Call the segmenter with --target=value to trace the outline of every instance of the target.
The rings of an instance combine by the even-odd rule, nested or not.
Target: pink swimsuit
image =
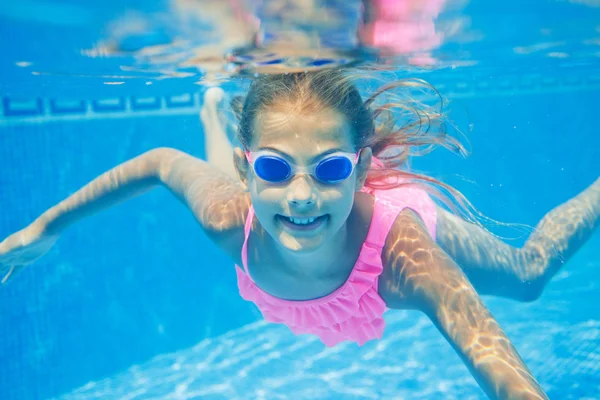
[[[243,299],[256,303],[266,321],[285,324],[296,334],[315,334],[329,347],[346,340],[353,341],[361,345],[372,339],[381,339],[385,326],[385,322],[382,316],[387,309],[386,304],[378,293],[378,277],[383,272],[382,252],[387,236],[398,214],[405,208],[409,208],[419,214],[434,239],[436,232],[436,211],[435,204],[424,190],[413,187],[401,187],[388,190],[376,190],[365,188],[361,191],[369,193],[375,197],[374,208],[370,228],[355,265],[347,281],[340,287],[328,295],[315,299],[300,301],[277,298],[260,289],[250,277],[247,264],[247,244],[254,214],[253,208],[250,207],[245,226],[245,239],[242,252],[243,269],[236,265],[238,286]]]

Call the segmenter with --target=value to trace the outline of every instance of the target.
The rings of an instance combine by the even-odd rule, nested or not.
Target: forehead
[[[266,110],[260,113],[255,121],[252,148],[269,147],[278,149],[288,154],[301,157],[305,155],[310,156],[335,148],[339,148],[347,151],[353,151],[353,146],[350,126],[344,115],[330,108],[325,108],[315,112],[287,112],[283,110]]]

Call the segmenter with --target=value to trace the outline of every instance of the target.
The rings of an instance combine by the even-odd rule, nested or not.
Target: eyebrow
[[[346,150],[339,148],[333,148],[315,156],[310,159],[310,163],[312,163],[316,160],[324,157],[330,154],[338,152],[347,152]],[[266,146],[268,147],[260,147],[256,150],[266,150],[278,153],[285,157],[289,159],[294,160],[294,158],[288,154],[278,149],[271,147]]]

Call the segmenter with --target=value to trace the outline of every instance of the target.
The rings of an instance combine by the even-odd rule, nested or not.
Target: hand
[[[23,269],[26,265],[31,263],[46,253],[54,244],[60,236],[56,234],[48,234],[46,231],[46,225],[42,220],[38,219],[26,228],[11,235],[0,243],[0,272],[1,284],[5,283]]]

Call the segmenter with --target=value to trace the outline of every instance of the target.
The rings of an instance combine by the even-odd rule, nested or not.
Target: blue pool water
[[[485,396],[453,350],[423,315],[417,312],[388,311],[384,339],[361,347],[347,343],[329,350],[313,338],[292,335],[287,328],[264,323],[255,307],[238,297],[233,264],[210,244],[190,215],[166,190],[158,189],[83,221],[68,230],[50,252],[0,291],[0,399],[152,399],[200,398],[205,399],[389,399],[479,399]],[[196,4],[202,11],[203,2],[121,2],[31,1],[0,3],[0,96],[0,239],[23,227],[45,210],[102,172],[153,147],[172,146],[203,158],[203,132],[198,116],[206,80],[217,79],[204,64],[190,68],[191,48],[207,46],[199,34],[217,29],[204,23],[177,24],[173,4]],[[445,39],[429,51],[435,62],[427,67],[407,63],[404,55],[389,57],[397,75],[427,78],[449,101],[450,116],[468,139],[473,153],[465,160],[440,150],[414,162],[415,167],[456,186],[487,215],[499,220],[534,225],[548,210],[580,192],[600,175],[600,141],[595,118],[600,86],[600,8],[584,0],[508,2],[501,6],[479,1],[450,3],[436,21]],[[541,298],[529,304],[487,297],[485,301],[547,393],[553,399],[600,399],[600,238],[597,232],[546,288]],[[174,36],[188,38],[189,44],[158,49],[156,55],[175,54],[167,61],[142,56],[149,46],[164,43]],[[111,39],[129,52],[94,56]],[[241,92],[245,83],[236,79],[222,83],[228,92]],[[134,26],[136,20],[143,32],[124,32],[119,26]],[[347,6],[343,16],[353,19],[356,8]]]

